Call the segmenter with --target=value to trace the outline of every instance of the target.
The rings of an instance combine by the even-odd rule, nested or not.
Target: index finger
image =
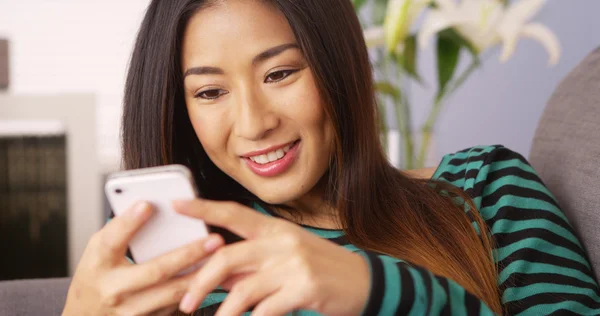
[[[136,292],[153,285],[162,283],[167,280],[172,278],[187,269],[195,269],[200,266],[203,261],[224,243],[221,237],[215,234],[212,234],[207,237],[193,242],[152,259],[152,260],[139,264],[130,265],[122,269],[116,269],[111,275],[111,283],[114,289],[121,293],[129,293]]]
[[[129,242],[137,232],[149,218],[152,212],[151,205],[146,202],[138,202],[131,207],[121,215],[115,217],[108,222],[98,233],[98,237],[100,242],[101,250],[110,255],[123,256],[125,255]]]
[[[201,219],[208,224],[225,228],[238,235],[244,238],[250,239],[265,235],[273,227],[274,219],[265,216],[252,209],[235,202],[225,201],[217,201],[200,199],[185,201],[174,201],[173,205],[176,211],[181,214]]]

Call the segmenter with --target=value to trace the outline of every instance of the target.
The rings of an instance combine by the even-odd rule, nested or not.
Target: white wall
[[[147,4],[149,0],[104,0],[100,1],[82,0],[0,0],[0,37],[10,38],[10,84],[9,93],[26,94],[69,93],[75,92],[92,93],[96,94],[97,110],[97,135],[98,153],[105,170],[109,170],[118,167],[119,159],[118,133],[125,73],[133,42]]]

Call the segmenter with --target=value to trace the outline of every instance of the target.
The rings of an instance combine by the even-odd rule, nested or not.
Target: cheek
[[[302,85],[296,85],[299,89],[289,94],[288,103],[286,109],[288,117],[292,118],[302,131],[304,135],[308,137],[306,141],[310,154],[305,167],[306,170],[313,168],[317,171],[321,172],[329,163],[330,158],[334,151],[334,147],[335,130],[333,125],[327,115],[326,110],[326,106],[311,76],[309,76]]]
[[[212,157],[218,157],[226,154],[227,134],[226,123],[224,120],[225,116],[223,114],[213,111],[205,111],[201,114],[197,111],[188,107],[188,111],[192,125],[198,138],[209,157],[214,161],[219,160]]]
[[[317,128],[320,132],[324,132],[325,125],[327,125],[327,118],[324,106],[324,104],[312,77],[313,76],[307,76],[301,84],[295,85],[295,89],[287,94],[284,107],[288,117],[292,118],[305,129],[309,129],[314,132]]]

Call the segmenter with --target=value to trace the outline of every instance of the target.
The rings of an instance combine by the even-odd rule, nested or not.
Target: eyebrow
[[[252,65],[255,65],[265,61],[278,55],[289,49],[299,49],[298,45],[294,43],[289,43],[273,47],[261,53],[254,57],[252,61]],[[216,74],[221,75],[225,73],[221,68],[213,67],[201,66],[203,67],[193,67],[186,70],[184,74],[184,78],[189,75],[199,75]]]
[[[267,50],[254,57],[251,64],[255,65],[278,55],[289,49],[299,49],[298,45],[294,43],[287,43],[289,44],[285,44],[274,47]]]

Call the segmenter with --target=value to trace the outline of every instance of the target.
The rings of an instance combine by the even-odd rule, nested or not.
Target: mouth
[[[273,162],[283,158],[290,150],[293,146],[297,144],[300,140],[295,141],[284,145],[275,146],[271,148],[265,150],[257,151],[244,155],[243,157],[251,160],[256,163],[264,165],[265,164]]]
[[[242,157],[242,158],[250,169],[256,174],[260,176],[270,177],[278,175],[287,170],[296,159],[301,141],[297,140],[282,146],[278,146],[278,148],[268,149],[269,151],[254,152]]]

